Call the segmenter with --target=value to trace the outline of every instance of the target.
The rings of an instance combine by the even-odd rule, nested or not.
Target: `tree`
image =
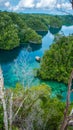
[[[24,44],[32,42],[32,43],[37,44],[41,44],[42,37],[38,34],[37,33],[36,31],[28,27],[24,20],[23,19],[20,14],[5,12],[0,12],[0,31],[1,29],[0,34],[0,49],[9,50],[13,49],[13,48],[17,47],[21,44]]]
[[[60,101],[56,98],[52,98],[50,97],[51,95],[51,90],[46,84],[42,84],[36,87],[36,86],[30,88],[25,91],[22,87],[23,86],[19,85],[14,89],[13,88],[14,97],[14,101],[13,99],[14,105],[13,104],[14,108],[13,106],[14,110],[14,114],[16,110],[17,112],[17,109],[21,103],[23,101],[22,105],[17,113],[14,118],[13,125],[21,129],[30,130],[34,129],[37,130],[37,129],[40,130],[55,130],[53,129],[59,130],[60,123],[63,117],[63,112],[65,107],[64,103]]]
[[[4,30],[2,27],[0,34],[1,32],[0,39],[0,48],[2,49],[9,50],[14,48],[18,46],[19,46],[19,42],[18,33],[17,29],[14,24],[10,24],[10,22],[8,25],[4,27]]]
[[[71,88],[73,84],[72,85],[73,75],[73,70],[72,70],[69,81],[68,86],[67,100],[66,103],[66,108],[64,112],[64,119],[62,124],[60,130],[67,130],[67,129],[69,125],[73,126],[73,111],[72,109],[71,115],[68,116],[68,113],[70,105],[70,95],[72,91],[72,88]],[[71,122],[70,123],[70,121],[71,121]]]
[[[13,23],[10,16],[6,13],[5,12],[1,12],[0,15],[0,22],[1,20],[0,25],[0,31],[1,29],[0,34],[0,49],[4,49],[7,50],[15,48],[17,46],[19,46],[19,42],[18,33],[17,27],[16,27],[14,23],[13,25]]]
[[[16,88],[15,89],[11,89],[6,92],[6,89],[5,91],[4,98],[6,106],[4,110],[6,111],[5,120],[5,130],[13,130],[13,125],[15,130],[15,128],[26,129],[26,130],[28,129],[33,130],[31,129],[40,130],[47,130],[51,129],[51,130],[55,129],[58,130],[58,128],[60,124],[62,117],[63,117],[64,103],[60,102],[57,98],[52,99],[51,97],[50,99],[51,91],[51,90],[47,85],[43,84],[39,86],[35,87],[32,87],[25,90],[21,85],[17,84]]]
[[[49,50],[46,51],[41,61],[41,65],[38,71],[38,73],[37,73],[40,78],[46,80],[55,80],[59,82],[62,82],[66,84],[68,83],[68,80],[73,67],[73,59],[72,61],[73,57],[73,37],[72,35],[67,37],[68,36],[59,36],[58,34],[58,38],[57,36],[54,42],[50,47]]]
[[[31,53],[29,52],[33,50],[32,49],[29,45],[26,49],[23,49],[22,53],[22,57],[20,59],[16,59],[14,63],[15,63],[14,66],[14,70],[13,70],[17,78],[17,82],[20,82],[24,88],[30,88],[28,87],[32,86],[32,81],[33,83],[34,77],[33,71],[30,64],[31,63],[32,64],[31,58],[29,54]]]

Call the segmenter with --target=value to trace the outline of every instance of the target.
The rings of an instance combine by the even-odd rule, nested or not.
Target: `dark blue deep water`
[[[42,57],[45,51],[45,50],[49,49],[49,47],[53,42],[54,37],[55,33],[55,32],[53,33],[52,29],[51,31],[47,31],[49,32],[43,36],[42,40],[42,44],[40,45],[32,45],[34,44],[26,45],[24,48],[23,46],[15,49],[11,51],[4,51],[0,50],[0,63],[2,67],[3,71],[4,78],[5,82],[5,87],[15,87],[16,83],[21,83],[25,87],[36,86],[40,84],[40,83],[44,83],[44,81],[40,81],[40,79],[36,78],[34,78],[36,67],[37,69],[40,65],[40,64],[36,62],[35,57],[35,56],[39,56]],[[52,93],[53,91],[52,95],[54,96],[56,94],[62,94],[64,98],[66,98],[66,94],[67,86],[62,83],[60,83],[53,81],[48,81],[46,82],[52,89]],[[65,33],[63,34],[68,35],[73,33],[73,26],[62,26],[61,30],[59,30],[59,33]]]

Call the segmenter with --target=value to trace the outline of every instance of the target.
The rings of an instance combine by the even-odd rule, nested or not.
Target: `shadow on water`
[[[9,51],[1,50],[0,51],[0,64],[4,64],[9,63],[13,61],[15,60],[13,59],[16,59],[22,50],[24,48],[28,50],[29,52],[32,51],[33,52],[41,49],[42,48],[42,44],[38,44],[40,45],[31,43],[30,44],[26,43],[28,44],[22,45],[21,46]],[[38,34],[42,35],[43,37],[49,32],[45,31],[39,31]]]
[[[40,45],[30,43],[27,48],[30,47],[31,48],[31,52],[32,50],[33,52],[41,49],[42,45],[43,44],[38,44]]]
[[[47,31],[36,31],[37,33],[43,37],[49,32]]]
[[[9,51],[1,50],[0,51],[0,64],[4,64],[12,62],[15,58],[16,59],[19,54],[21,50],[21,47],[19,47],[17,48]]]
[[[59,33],[59,32],[61,29],[61,27],[57,28],[53,27],[49,27],[49,30],[51,34],[55,35],[55,34]]]
[[[16,59],[22,50],[23,48],[27,49],[28,52],[33,51],[31,52],[38,50],[42,47],[42,44],[38,45],[33,44],[31,43],[32,44],[23,45],[14,49],[9,51],[1,50],[0,51],[0,64],[4,64],[9,63],[13,61],[15,60],[13,59]]]

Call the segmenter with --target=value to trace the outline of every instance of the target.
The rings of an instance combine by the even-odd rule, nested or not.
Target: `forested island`
[[[31,28],[28,26],[27,26],[26,22],[22,19],[20,14],[12,13],[4,12],[0,12],[0,31],[1,29],[0,34],[0,49],[9,50],[14,48],[20,45],[21,44],[29,43],[31,42],[35,44],[41,44],[42,37],[36,33],[36,31]]]
[[[35,44],[41,44],[42,42],[42,36],[38,34],[43,34],[40,32],[48,32],[49,26],[53,28],[61,28],[62,24],[64,24],[66,19],[64,18],[66,17],[60,16],[53,16],[41,14],[21,14],[9,12],[0,12],[0,31],[1,29],[0,34],[0,49],[9,50],[10,50],[16,47],[21,45],[22,44],[32,43]],[[68,17],[66,18],[71,20],[71,16],[66,16]],[[70,24],[73,24],[70,22],[69,20]]]
[[[68,83],[68,80],[70,76],[71,72],[73,68],[73,35],[67,36],[57,35],[59,36],[55,36],[54,42],[50,47],[50,49],[46,51],[43,57],[41,62],[41,66],[39,70],[38,69],[38,73],[39,77],[40,77],[45,80],[55,80],[59,82],[62,82],[66,84]]]

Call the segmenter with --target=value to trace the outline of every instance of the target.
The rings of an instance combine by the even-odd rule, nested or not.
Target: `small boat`
[[[36,61],[40,62],[41,58],[38,56],[36,56],[35,59]]]

